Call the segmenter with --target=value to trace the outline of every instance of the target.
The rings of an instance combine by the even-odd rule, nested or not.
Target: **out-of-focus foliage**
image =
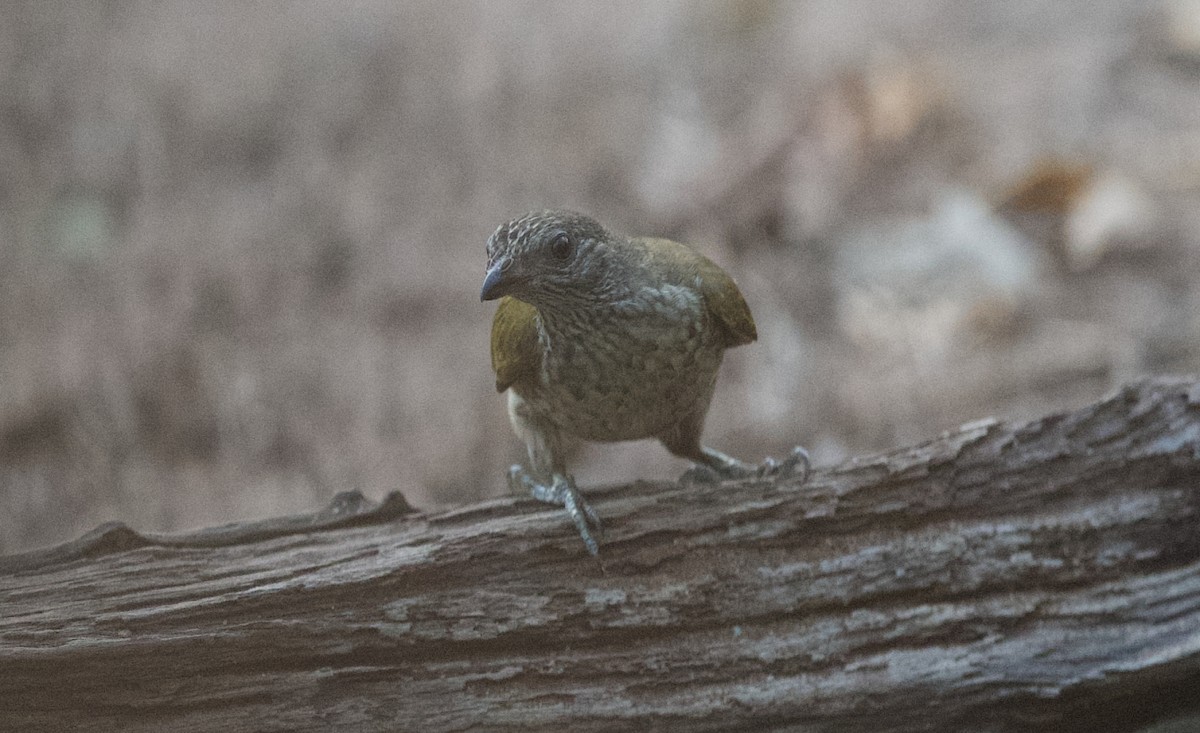
[[[731,352],[709,420],[708,443],[751,460],[804,442],[820,463],[922,437],[986,414],[1019,419],[1090,398],[1139,373],[1200,371],[1200,13],[1195,2],[710,1],[540,2],[244,2],[15,0],[0,5],[0,552],[54,542],[115,517],[142,529],[168,529],[312,509],[339,490],[404,491],[419,505],[454,503],[501,492],[504,466],[521,455],[488,372],[487,337],[492,307],[478,302],[485,238],[503,219],[527,209],[565,206],[588,211],[618,230],[691,240],[735,273],[759,321],[760,343]],[[593,448],[579,458],[582,483],[673,475],[683,467],[650,444]]]

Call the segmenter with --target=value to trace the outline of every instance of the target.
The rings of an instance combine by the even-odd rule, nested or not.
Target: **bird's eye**
[[[574,244],[568,235],[564,232],[559,232],[552,241],[550,247],[550,251],[553,257],[560,261],[565,261],[571,258],[574,252]]]

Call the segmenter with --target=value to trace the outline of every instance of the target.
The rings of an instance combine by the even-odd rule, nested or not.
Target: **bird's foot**
[[[766,478],[790,479],[797,475],[801,484],[806,481],[811,469],[811,462],[807,450],[797,445],[784,460],[779,460],[769,457],[757,466],[740,461],[715,451],[707,451],[709,463],[696,463],[684,473],[680,480],[686,483],[715,484],[722,480],[757,479]]]
[[[562,506],[575,525],[590,554],[594,556],[598,554],[598,542],[594,535],[601,535],[603,531],[599,516],[582,496],[571,477],[555,473],[551,485],[538,482],[525,469],[518,465],[509,468],[508,481],[511,489],[528,491],[535,500]]]
[[[806,482],[811,471],[811,459],[806,449],[801,446],[795,446],[786,458],[781,461],[770,457],[766,458],[758,468],[759,476],[783,479],[790,479],[799,475],[798,483],[802,484]]]

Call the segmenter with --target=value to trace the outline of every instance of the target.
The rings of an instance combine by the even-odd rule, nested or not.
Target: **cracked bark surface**
[[[1083,409],[1018,425],[979,421],[926,443],[817,470],[806,485],[752,481],[693,486],[643,482],[587,492],[607,526],[599,559],[590,558],[561,512],[522,498],[503,499],[440,514],[415,513],[396,493],[377,506],[350,493],[319,514],[168,536],[145,535],[111,524],[59,548],[0,558],[0,730],[565,730],[1128,730],[1171,714],[1200,712],[1200,382],[1157,380],[1134,385]]]

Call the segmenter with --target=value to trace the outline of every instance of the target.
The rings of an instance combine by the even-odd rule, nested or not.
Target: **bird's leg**
[[[803,447],[796,446],[783,461],[768,458],[758,466],[751,465],[700,444],[700,436],[703,429],[704,409],[685,418],[658,438],[672,454],[691,460],[694,465],[680,479],[685,482],[714,483],[723,479],[763,478],[767,477],[789,479],[799,474],[801,483],[807,480],[811,465],[809,455]]]
[[[590,554],[598,555],[598,542],[596,536],[603,532],[598,515],[581,495],[572,477],[566,472],[566,459],[576,444],[552,423],[530,408],[528,403],[514,391],[509,391],[509,416],[516,433],[526,442],[531,471],[514,464],[508,472],[509,487],[515,492],[526,491],[536,500],[562,506],[575,525]]]
[[[761,478],[767,477],[790,478],[799,474],[801,484],[807,479],[811,464],[807,451],[803,447],[795,446],[787,458],[780,460],[769,457],[757,466],[749,464],[712,449],[700,446],[695,453],[685,456],[696,464],[684,474],[683,480],[714,484],[717,480],[728,479]]]
[[[566,473],[566,458],[575,444],[555,426],[536,411],[531,409],[522,396],[509,390],[509,418],[529,453],[529,471],[517,465],[509,469],[509,488],[515,492],[526,491],[535,499],[564,508],[591,554],[599,554],[600,546],[594,535],[601,534],[600,518],[583,497],[570,474]]]
[[[554,473],[550,485],[538,481],[520,465],[514,465],[509,468],[508,479],[510,488],[514,491],[528,491],[536,500],[564,507],[577,529],[590,554],[594,556],[598,554],[598,542],[593,533],[602,535],[602,526],[598,515],[582,496],[575,484],[573,477],[562,473]]]
[[[663,440],[667,448],[674,454],[691,460],[694,464],[680,479],[685,482],[712,483],[725,479],[770,478],[790,479],[798,474],[800,478],[799,483],[805,483],[812,465],[809,456],[804,447],[796,446],[785,459],[779,460],[769,457],[757,466],[746,463],[713,449],[700,445],[697,440],[689,444]]]

